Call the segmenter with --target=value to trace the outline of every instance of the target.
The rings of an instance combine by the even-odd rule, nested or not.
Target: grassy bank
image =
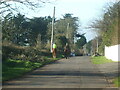
[[[53,59],[52,57],[52,53],[49,52],[49,49],[43,48],[45,49],[38,48],[40,47],[32,46],[22,46],[16,45],[12,43],[7,43],[9,44],[3,43],[2,46],[2,80],[4,81],[19,77],[28,72],[30,72],[30,71],[40,67],[44,65],[52,62],[61,58],[61,54],[58,54],[57,58],[58,57],[60,58]]]
[[[18,60],[8,59],[7,61],[3,62],[2,67],[2,79],[3,81],[10,80],[14,78],[20,77],[21,76],[28,72],[29,72],[37,68],[41,67],[46,64],[48,64],[57,60],[61,58],[56,58],[56,59],[44,57],[44,61],[42,62],[34,62],[28,61]]]
[[[118,77],[113,81],[116,87],[120,87],[120,77]]]
[[[113,62],[112,60],[107,59],[103,56],[95,56],[97,57],[92,57],[92,62],[95,64],[101,64]]]

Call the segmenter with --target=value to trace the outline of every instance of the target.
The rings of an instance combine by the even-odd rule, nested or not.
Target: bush
[[[34,47],[27,47],[19,46],[11,44],[9,45],[4,45],[3,43],[2,50],[2,56],[3,62],[8,59],[21,60],[26,60],[24,61],[28,60],[26,61],[36,62],[40,62],[44,60],[40,57],[45,56],[51,57],[52,56],[51,53],[46,50],[42,50],[38,48]]]
[[[4,60],[8,60],[6,59],[11,58],[19,54],[22,54],[24,51],[24,49],[14,48],[16,47],[10,46],[2,46],[2,59]]]

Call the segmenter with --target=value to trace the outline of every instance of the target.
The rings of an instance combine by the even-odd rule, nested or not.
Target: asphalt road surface
[[[72,57],[68,59],[62,59],[55,62],[51,64],[47,65],[46,65],[43,67],[35,70],[27,75],[24,76],[20,78],[9,81],[3,84],[3,88],[106,88],[111,87],[108,82],[104,76],[95,65],[91,63],[90,59],[91,58],[87,56],[83,56],[81,57]]]

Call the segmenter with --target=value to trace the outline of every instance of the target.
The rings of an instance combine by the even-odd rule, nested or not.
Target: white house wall
[[[120,43],[119,45],[109,46],[110,47],[105,46],[105,57],[108,59],[110,59],[114,61],[120,61],[120,55],[119,57],[120,47]]]

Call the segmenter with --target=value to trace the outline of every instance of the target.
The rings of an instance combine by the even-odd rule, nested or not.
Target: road
[[[44,66],[44,67],[37,69],[30,73],[29,74],[17,79],[4,83],[3,88],[106,88],[110,87],[110,86],[103,74],[99,72],[98,68],[93,64],[91,63],[90,58],[91,57],[85,56],[81,57],[72,57],[68,59],[62,59],[55,62],[51,64],[47,65]]]

